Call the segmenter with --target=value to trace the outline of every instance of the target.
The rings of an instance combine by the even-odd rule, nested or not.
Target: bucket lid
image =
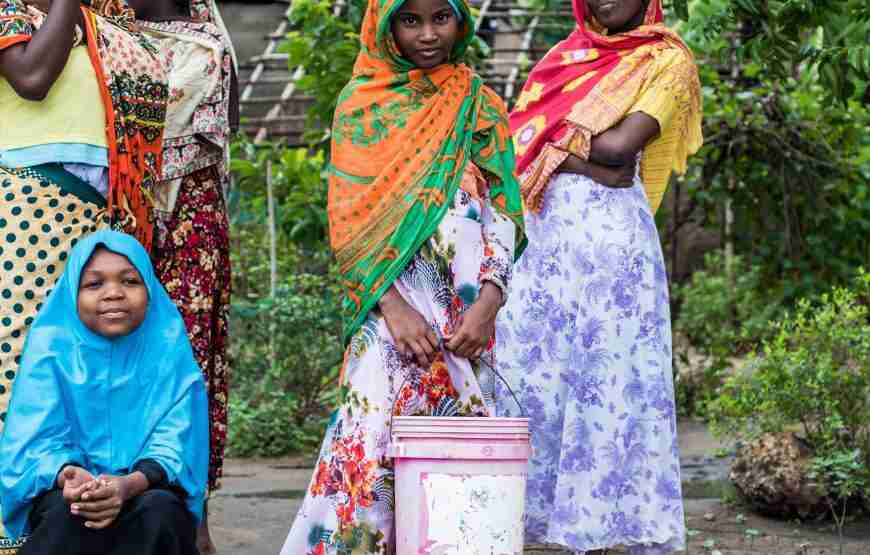
[[[453,434],[457,436],[476,437],[483,435],[489,437],[507,436],[513,438],[520,436],[529,436],[529,418],[471,417],[431,417],[409,416],[395,416],[392,422],[392,436],[408,436]]]

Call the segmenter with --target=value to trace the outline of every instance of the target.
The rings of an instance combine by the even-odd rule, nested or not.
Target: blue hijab
[[[28,517],[33,501],[42,493],[55,487],[56,474],[68,462],[80,466],[94,475],[125,473],[142,459],[152,459],[161,465],[170,483],[187,491],[187,507],[197,520],[201,519],[208,469],[209,452],[208,403],[204,382],[188,341],[183,320],[154,273],[148,254],[132,236],[103,230],[87,237],[73,249],[65,272],[40,311],[27,338],[0,445],[0,503],[7,532],[15,539],[29,533]],[[77,303],[80,275],[95,249],[100,246],[127,257],[142,276],[150,298],[144,323],[129,335],[109,340],[90,331],[78,318]]]

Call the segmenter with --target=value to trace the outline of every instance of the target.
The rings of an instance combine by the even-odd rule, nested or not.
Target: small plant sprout
[[[850,506],[856,496],[865,493],[870,485],[870,473],[864,465],[860,449],[856,450],[835,452],[826,456],[818,457],[814,460],[811,469],[810,478],[816,481],[819,488],[823,491],[838,533],[840,555],[844,555],[845,543],[843,532],[849,513]]]

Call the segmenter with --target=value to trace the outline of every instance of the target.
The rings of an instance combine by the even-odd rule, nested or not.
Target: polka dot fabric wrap
[[[79,239],[95,230],[101,209],[98,205],[84,201],[37,172],[29,170],[8,170],[0,167],[0,432],[3,427],[14,381],[27,332],[44,300],[63,272],[68,254]]]

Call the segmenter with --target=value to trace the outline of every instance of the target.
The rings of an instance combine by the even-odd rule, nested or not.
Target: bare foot
[[[208,513],[206,508],[203,515],[203,518],[197,531],[197,536],[196,543],[200,555],[217,555],[217,550],[210,536],[210,533],[208,525]]]

